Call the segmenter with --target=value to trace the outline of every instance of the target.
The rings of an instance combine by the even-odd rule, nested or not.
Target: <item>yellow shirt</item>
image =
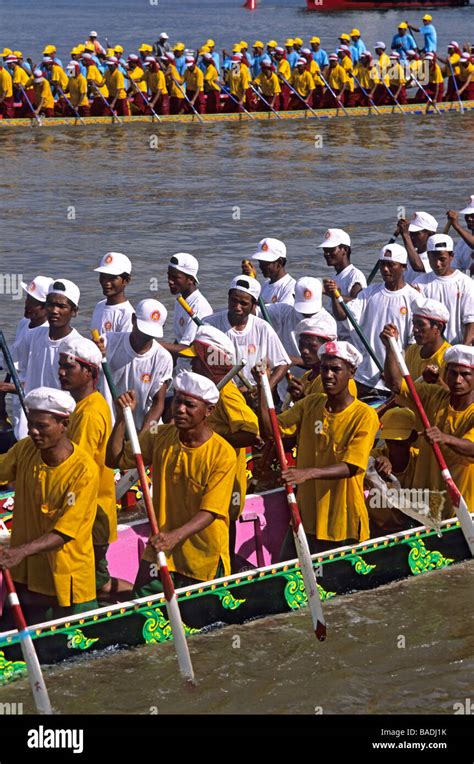
[[[147,91],[147,77],[144,71],[140,66],[136,66],[133,70],[129,70],[128,75],[130,80],[133,80],[141,92],[146,93]],[[136,91],[132,84],[132,91],[136,93]]]
[[[57,597],[59,606],[67,607],[74,603],[86,602],[95,599],[96,594],[94,557],[92,541],[92,528],[96,512],[97,496],[99,480],[98,469],[89,455],[75,444],[73,453],[58,467],[47,466],[42,460],[40,452],[28,436],[16,443],[7,453],[0,456],[0,481],[15,481],[15,505],[11,544],[14,547],[30,542],[49,532],[56,531],[69,537],[69,541],[57,551],[31,555],[11,570],[15,581],[26,584],[29,590],[42,594]]]
[[[147,86],[150,92],[154,96],[160,89],[163,94],[167,94],[168,90],[164,73],[160,70],[155,72],[147,71],[144,76]]]
[[[314,79],[309,71],[305,70],[301,73],[295,68],[291,77],[291,85],[299,94],[302,98],[306,99],[314,89],[315,85]]]
[[[420,60],[412,60],[409,65],[409,69],[412,74],[412,76],[418,80],[423,77],[424,73],[424,61]]]
[[[184,99],[184,94],[181,86],[181,90],[176,83],[182,86],[185,80],[183,79],[174,65],[170,65],[167,70],[166,75],[166,79],[167,89],[170,96],[175,98]]]
[[[268,98],[272,97],[281,93],[281,89],[280,82],[276,74],[272,72],[269,78],[262,73],[257,76],[254,81],[254,85],[258,85],[264,97]]]
[[[405,351],[405,359],[411,376],[414,381],[421,377],[424,370],[429,364],[435,364],[439,367],[440,373],[440,379],[442,379],[446,365],[444,361],[444,355],[446,351],[451,345],[445,340],[441,347],[431,356],[427,358],[422,358],[420,353],[422,347],[416,344],[409,345]]]
[[[94,392],[76,404],[76,408],[70,417],[70,421],[67,433],[68,437],[90,455],[99,469],[99,487],[97,499],[97,513],[93,529],[93,540],[95,544],[102,545],[115,541],[117,537],[117,517],[115,493],[114,471],[105,466],[105,458],[106,446],[112,430],[112,421],[109,406],[103,396],[98,392]]]
[[[87,67],[87,81],[92,82],[96,84],[98,88],[100,93],[106,98],[108,98],[109,92],[102,75],[96,65],[92,65]],[[95,88],[93,88],[94,96],[96,93]]]
[[[53,64],[51,70],[51,77],[50,82],[53,84],[58,84],[63,91],[67,91],[69,83],[69,79],[67,75],[61,67],[57,64]]]
[[[298,486],[297,498],[305,531],[322,540],[341,541],[349,538],[363,540],[369,539],[369,526],[368,515],[364,499],[363,481],[374,439],[379,427],[379,421],[374,409],[356,399],[342,412],[335,414],[328,412],[325,407],[327,395],[311,395],[297,402],[294,407],[280,414],[278,418],[282,435],[288,436],[297,434],[297,468],[324,467],[343,462],[358,466],[358,471],[352,478],[333,480],[309,480]]]
[[[437,427],[444,432],[456,437],[474,441],[474,403],[462,411],[457,411],[450,406],[450,392],[441,386],[416,382],[415,385],[425,409],[430,424]],[[445,485],[432,448],[424,437],[419,437],[420,451],[413,481],[413,488],[428,488],[433,492],[445,491]],[[440,447],[455,482],[470,509],[474,506],[474,462],[456,453],[446,445]],[[416,412],[416,407],[412,400],[405,382],[403,383],[401,392],[396,401]],[[442,514],[443,519],[452,517],[454,513],[451,501],[447,493],[443,493],[444,503]]]
[[[448,77],[452,77],[451,67],[455,76],[458,76],[460,71],[460,67],[459,63],[460,59],[460,54],[454,53],[447,58],[451,64],[450,68],[448,61],[444,67],[443,66],[444,75]]]
[[[42,98],[43,100],[43,108],[54,109],[54,99],[52,93],[50,84],[48,80],[44,79],[40,82],[36,83],[30,78],[29,82],[33,82],[33,86],[35,93],[35,97],[37,106]]]
[[[354,72],[355,76],[359,82],[361,87],[370,92],[375,84],[374,78],[375,70],[373,66],[369,68],[361,64],[357,64],[354,68]],[[354,85],[359,86],[354,81]]]
[[[124,77],[121,71],[118,68],[112,71],[106,70],[104,77],[111,99],[122,99],[126,98],[126,94]]]
[[[220,91],[220,86],[218,82],[219,76],[216,68],[213,64],[209,64],[206,69],[204,76],[204,84],[206,92],[216,91]]]
[[[281,59],[278,64],[278,73],[282,75],[287,81],[291,81],[291,68],[289,62],[285,59]]]
[[[397,88],[406,84],[406,81],[403,68],[400,63],[396,62],[396,63],[391,64],[389,71],[389,83],[391,87],[393,86]]]
[[[241,67],[238,73],[229,70],[227,81],[231,94],[239,100],[243,100],[250,82],[248,69],[247,67],[243,68]]]
[[[72,105],[76,107],[83,106],[89,106],[89,100],[87,96],[87,80],[81,73],[78,76],[70,78],[68,87]]]
[[[257,435],[259,434],[258,418],[254,412],[250,409],[241,393],[233,383],[229,382],[221,391],[219,400],[213,412],[207,420],[210,427],[225,439],[229,435],[244,431]],[[237,520],[244,506],[247,486],[246,467],[246,448],[236,448],[237,468],[230,510],[230,520]]]
[[[354,79],[349,74],[353,69],[353,62],[349,56],[344,56],[341,60],[341,64],[342,68],[346,71],[347,76],[348,88],[350,92],[353,92],[355,87],[354,83]]]
[[[314,378],[309,378],[312,374],[312,370],[309,370],[304,373],[300,379],[300,381],[304,386],[304,396],[315,394],[325,394],[325,392],[322,383],[321,375],[319,374]],[[354,398],[358,398],[357,391],[357,387],[354,379],[349,379],[348,391]]]
[[[333,90],[341,90],[348,80],[346,72],[344,68],[338,64],[334,67],[330,67],[326,79],[328,83]]]
[[[201,447],[189,448],[180,442],[178,429],[173,425],[163,425],[158,428],[156,434],[142,433],[139,438],[145,464],[153,466],[153,504],[160,531],[171,531],[184,525],[201,510],[209,511],[215,516],[213,522],[206,528],[175,547],[168,559],[169,569],[199,580],[209,580],[215,575],[220,559],[223,563],[225,576],[230,574],[229,543],[229,510],[236,472],[236,457],[234,449],[215,432]],[[118,466],[124,470],[133,467],[136,463],[128,443]],[[148,545],[142,558],[149,562],[156,562],[156,552]]]
[[[440,68],[437,62],[434,67],[429,66],[429,84],[440,84],[444,82],[443,75]]]
[[[193,70],[187,68],[184,75],[184,81],[186,85],[186,90],[193,93],[197,91],[204,92],[204,75],[202,71],[199,67],[195,66]]]
[[[468,66],[464,66],[464,65],[460,67],[459,80],[460,78],[461,83],[465,83],[469,78],[470,76],[474,74],[474,64],[470,63],[469,62]]]
[[[20,66],[16,66],[14,70],[13,79],[13,85],[20,85],[25,87],[29,79],[29,75]]]
[[[4,97],[8,98],[12,97],[13,93],[12,84],[12,78],[9,72],[4,68],[0,68],[0,93],[4,95]]]

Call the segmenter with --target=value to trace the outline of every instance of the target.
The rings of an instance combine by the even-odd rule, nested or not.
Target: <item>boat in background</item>
[[[328,11],[369,10],[402,9],[422,8],[425,9],[440,7],[457,7],[469,5],[469,0],[306,0],[306,10],[311,11],[330,12]]]

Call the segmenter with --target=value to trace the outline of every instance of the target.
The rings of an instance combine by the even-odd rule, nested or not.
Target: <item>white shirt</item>
[[[422,272],[414,270],[408,260],[407,268],[404,277],[405,282],[408,284],[412,284],[416,278],[422,274]],[[432,269],[430,265],[427,251],[418,254],[421,260],[424,268],[424,273],[431,273]]]
[[[439,301],[448,309],[450,316],[444,335],[447,341],[452,344],[463,343],[464,325],[474,322],[474,283],[470,277],[458,270],[449,276],[438,276],[434,273],[422,274],[413,282],[425,297]]]
[[[268,278],[264,283],[261,289],[261,295],[262,299],[265,304],[280,303],[285,303],[290,305],[294,305],[294,293],[296,281],[289,274],[285,274],[283,277],[273,283],[272,284]]]
[[[379,336],[385,325],[391,323],[398,327],[399,334],[399,346],[402,350],[414,342],[412,326],[412,302],[419,298],[419,293],[409,285],[405,285],[401,290],[389,291],[384,284],[375,284],[363,289],[354,300],[348,303],[349,308],[358,322],[366,338],[383,367],[385,356],[385,348]],[[380,372],[354,330],[352,328],[351,341],[363,355],[363,361],[357,370],[355,376],[356,380],[368,386],[384,390],[386,389],[380,378]]]
[[[351,263],[346,268],[334,276],[334,280],[338,286],[340,292],[343,297],[349,297],[351,290],[355,284],[359,284],[363,289],[367,287],[367,282],[364,274]],[[351,327],[347,319],[338,323],[337,334],[339,340],[350,341],[351,337]]]
[[[90,325],[91,329],[97,329],[101,335],[110,332],[130,332],[133,327],[131,318],[134,312],[134,308],[128,300],[125,302],[115,305],[107,305],[106,300],[102,300],[96,304]]]
[[[216,327],[227,335],[232,341],[235,348],[237,362],[244,359],[248,362],[242,373],[254,385],[254,380],[250,371],[257,361],[266,360],[271,369],[283,365],[291,364],[289,357],[276,333],[266,321],[250,313],[247,323],[244,329],[240,331],[235,330],[228,321],[228,310],[223,310],[205,318],[204,323]]]
[[[11,352],[15,367],[18,373],[18,376],[22,384],[25,380],[29,349],[29,332],[33,330],[29,328],[30,318],[21,318],[17,325],[15,340]],[[21,415],[22,409],[18,395],[12,395],[12,402],[13,424],[14,431],[17,431]],[[40,327],[50,326],[46,320]]]
[[[145,353],[139,354],[134,351],[130,342],[130,333],[110,332],[107,336],[106,354],[109,367],[119,395],[133,389],[136,393],[137,405],[133,415],[138,431],[142,428],[145,417],[152,405],[153,399],[163,384],[172,378],[173,366],[172,355],[153,339],[152,347]]]
[[[175,340],[176,344],[182,344],[191,345],[194,340],[197,329],[197,325],[180,304],[176,300],[174,311],[174,320],[173,325]],[[213,308],[201,292],[197,289],[185,299],[199,319],[209,316],[213,313]]]
[[[464,272],[470,270],[471,264],[474,265],[474,251],[462,238],[456,245],[454,251],[454,257],[452,263],[452,267]]]

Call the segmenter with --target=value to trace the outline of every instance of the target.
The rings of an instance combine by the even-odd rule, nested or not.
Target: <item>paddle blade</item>
[[[27,630],[26,632],[20,633],[21,641],[21,647],[24,658],[28,668],[28,676],[33,696],[38,713],[46,715],[50,715],[53,713],[46,686],[44,680],[39,662],[30,634]]]
[[[314,570],[312,563],[307,539],[301,522],[298,527],[297,531],[293,528],[294,539],[302,576],[306,591],[314,629],[316,637],[320,641],[326,640],[326,626]]]

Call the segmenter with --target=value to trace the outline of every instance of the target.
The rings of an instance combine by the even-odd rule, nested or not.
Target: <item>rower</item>
[[[386,89],[389,85],[389,78],[388,73],[392,64],[390,59],[386,52],[386,45],[382,40],[375,43],[375,53],[378,58],[375,62],[376,80],[375,88],[372,91],[371,95],[376,105],[393,104]]]
[[[242,54],[236,52],[231,59],[231,67],[228,71],[227,79],[227,83],[230,92],[235,100],[228,98],[225,108],[226,112],[233,113],[239,111],[239,106],[243,106],[248,110],[252,108],[249,95],[250,74],[247,66],[242,63]]]
[[[398,26],[398,33],[392,38],[391,49],[399,53],[400,59],[404,61],[407,60],[407,51],[412,50],[416,50],[417,47],[415,39],[409,31],[407,22],[401,21]]]
[[[88,44],[93,45],[95,55],[101,55],[99,54],[105,55],[106,51],[100,43],[98,39],[98,33],[93,30],[90,34],[88,38],[85,42],[86,48]]]
[[[179,42],[174,45],[173,50],[175,57],[175,65],[180,76],[183,77],[185,76],[186,68],[187,66],[185,52],[185,46],[183,42]]]
[[[440,67],[436,61],[435,54],[429,52],[424,54],[423,61],[427,63],[428,67],[428,80],[423,86],[423,91],[421,86],[416,93],[413,102],[416,103],[423,103],[428,102],[428,95],[434,103],[439,102],[443,100],[443,87],[444,79]]]
[[[184,75],[184,81],[186,88],[186,95],[190,102],[187,109],[188,113],[193,113],[192,105],[199,114],[205,113],[206,109],[206,100],[204,94],[204,76],[202,70],[197,66],[196,59],[192,56],[185,58],[186,64],[186,69]]]
[[[297,62],[296,66],[292,73],[291,82],[292,87],[296,90],[300,97],[298,97],[295,93],[291,93],[289,107],[292,110],[297,110],[306,109],[312,103],[315,86],[315,82],[312,75],[307,67],[308,62],[304,57],[300,57]]]
[[[131,280],[132,265],[130,260],[126,255],[116,252],[108,252],[101,259],[98,266],[94,271],[99,273],[99,282],[106,299],[99,301],[94,309],[90,327],[98,330],[101,335],[110,331],[117,332],[130,331],[132,327],[132,316],[135,311],[124,293]]]
[[[350,32],[350,48],[352,61],[356,64],[360,59],[361,55],[367,50],[365,44],[361,38],[361,34],[359,29],[355,28]]]
[[[474,195],[471,195],[468,205],[459,212],[450,209],[447,213],[448,220],[456,232],[461,236],[461,240],[456,245],[454,251],[453,267],[465,272],[470,270],[470,275],[474,276]],[[459,222],[459,214],[463,214],[466,223],[467,229],[462,228]]]
[[[460,82],[459,78],[460,70],[460,61],[462,54],[460,47],[456,41],[451,41],[447,48],[447,58],[445,59],[438,55],[438,60],[444,64],[442,71],[443,77],[447,78],[447,86],[445,100],[448,101],[457,101],[457,91],[460,87]]]
[[[357,78],[358,82],[354,82],[354,90],[351,95],[348,105],[356,107],[358,106],[367,107],[371,106],[371,99],[376,87],[379,82],[378,74],[373,60],[372,55],[369,51],[365,51],[361,56],[359,62],[354,68],[353,74],[355,75],[354,79]]]
[[[277,71],[277,75],[281,81],[281,91],[277,106],[277,110],[285,110],[288,108],[288,104],[291,92],[289,86],[285,83],[291,81],[291,69],[289,63],[286,58],[285,49],[282,47],[277,47],[274,54]]]
[[[167,316],[167,311],[163,304],[153,299],[146,299],[139,302],[132,317],[132,328],[130,332],[109,332],[98,346],[105,349],[108,365],[119,395],[134,389],[136,405],[134,412],[135,425],[138,431],[155,428],[160,421],[164,410],[166,393],[173,374],[173,360],[171,355],[159,342],[163,337],[163,329]]]
[[[413,479],[413,488],[429,489],[432,496],[436,495],[441,506],[443,519],[453,516],[454,512],[450,496],[445,490],[445,483],[431,446],[434,442],[439,445],[455,484],[463,496],[469,509],[474,506],[474,367],[474,346],[455,345],[446,351],[444,358],[446,365],[444,380],[447,387],[419,382],[414,383],[431,425],[420,439],[420,451]],[[384,327],[381,338],[386,348],[384,375],[387,384],[397,396],[397,402],[416,412],[416,406],[401,375],[398,364],[389,343],[389,337],[397,337],[397,328],[390,323]]]
[[[220,95],[221,87],[219,83],[219,74],[214,62],[213,55],[209,52],[203,54],[203,60],[205,65],[204,82],[204,90],[206,102],[206,113],[218,113],[220,110]]]
[[[353,98],[354,88],[355,86],[353,76],[353,63],[349,46],[344,44],[337,50],[339,63],[346,72],[347,80],[346,103],[349,106]]]
[[[162,590],[156,555],[156,551],[163,551],[167,556],[168,565],[175,588],[230,575],[229,542],[229,513],[236,472],[236,456],[233,447],[210,428],[207,422],[219,399],[219,391],[211,380],[192,372],[184,372],[176,378],[172,410],[174,423],[158,427],[154,433],[150,430],[141,434],[139,438],[144,464],[153,466],[153,505],[160,532],[150,540],[144,552],[135,584],[136,597],[145,596]],[[135,407],[135,396],[129,392],[117,400],[117,419],[108,443],[106,465],[112,468],[128,469],[134,466],[135,460],[130,444],[125,442],[125,426],[122,411],[125,406]]]
[[[253,81],[253,85],[258,88],[267,103],[260,98],[257,105],[257,111],[270,111],[276,109],[280,100],[281,88],[278,76],[274,71],[274,66],[269,60],[261,62],[260,72]]]
[[[327,265],[334,267],[336,273],[333,279],[324,279],[324,293],[328,295],[327,287],[334,289],[334,284],[345,300],[355,299],[361,290],[367,287],[367,282],[363,273],[350,262],[351,254],[351,240],[349,234],[341,229],[328,229],[322,242],[318,248],[322,248]],[[349,339],[351,330],[346,321],[339,324],[338,333],[339,339]]]
[[[107,70],[104,76],[105,83],[109,92],[109,104],[111,112],[115,111],[118,115],[125,116],[130,116],[130,110],[127,98],[124,77],[118,66],[119,62],[116,56],[112,56],[106,59]]]
[[[281,241],[272,237],[267,237],[259,241],[257,250],[252,256],[252,260],[258,261],[262,274],[266,280],[262,286],[260,295],[265,304],[278,303],[286,303],[290,305],[294,305],[294,295],[295,279],[286,272],[287,252],[286,245]]]
[[[67,113],[71,116],[75,116],[75,110],[83,117],[90,117],[90,103],[88,97],[88,86],[86,78],[81,73],[81,68],[79,62],[71,61],[67,68],[67,73],[69,77],[68,84],[68,88],[72,109],[67,104]]]
[[[405,351],[405,358],[410,374],[414,380],[422,380],[438,384],[442,384],[445,366],[444,355],[447,349],[451,346],[445,337],[446,327],[450,318],[448,309],[439,301],[425,298],[420,296],[412,305],[413,315],[413,332],[415,343],[408,346]]]
[[[255,446],[260,440],[257,416],[249,406],[233,381],[229,381],[220,392],[220,398],[208,420],[209,427],[216,432],[235,448],[237,459],[237,468],[231,505],[229,509],[230,525],[230,548],[231,564],[235,549],[236,523],[244,507],[247,487],[246,460],[246,448]],[[183,356],[192,358],[191,367],[193,372],[200,374],[218,384],[235,363],[236,357],[233,343],[224,333],[211,326],[203,326],[198,328],[193,344],[186,350],[182,352]]]
[[[271,63],[271,59],[269,55],[264,51],[264,45],[262,41],[258,40],[253,44],[253,54],[250,58],[249,62],[251,75],[254,80],[261,72],[262,68],[262,62]]]
[[[436,30],[432,22],[432,15],[427,14],[422,18],[423,26],[420,30],[412,26],[409,28],[416,32],[421,32],[424,38],[423,49],[425,53],[430,52],[436,53],[437,47],[437,35]]]
[[[14,118],[14,113],[13,83],[12,76],[6,66],[0,66],[0,118]]]
[[[297,501],[311,554],[348,544],[352,545],[369,538],[369,522],[363,494],[363,480],[373,442],[379,426],[378,418],[374,410],[351,395],[347,387],[362,359],[361,353],[349,343],[331,341],[321,346],[318,351],[324,394],[310,395],[297,402],[293,407],[279,414],[278,421],[282,437],[297,437],[297,455],[296,468],[286,469],[282,474],[283,479],[289,486],[298,485]],[[281,561],[296,558],[292,531],[288,530],[280,556]],[[260,405],[262,430],[269,434],[271,430],[267,408]],[[261,381],[258,385],[261,392]]]
[[[127,76],[129,80],[129,86],[127,90],[127,95],[130,101],[132,114],[144,114],[148,112],[147,102],[147,84],[145,74],[145,64],[142,65],[141,61],[138,55],[134,54],[129,54],[126,65],[127,69]]]
[[[6,454],[0,455],[0,482],[15,482],[15,508],[10,547],[0,547],[0,567],[10,568],[28,623],[35,623],[58,618],[97,608],[94,569],[94,556],[92,540],[92,529],[96,513],[99,480],[98,467],[87,452],[70,441],[67,435],[69,419],[75,407],[75,400],[63,390],[42,387],[30,391],[26,396],[29,435],[15,444]],[[9,610],[4,615],[2,629],[7,628]]]
[[[329,55],[329,67],[326,78],[329,85],[333,92],[332,94],[330,89],[326,87],[323,97],[322,108],[340,108],[340,102],[343,106],[345,102],[345,95],[348,88],[348,80],[347,75],[344,69],[339,63],[337,52]],[[334,94],[338,100],[335,101]]]
[[[245,41],[241,40],[239,44],[240,48],[240,52],[242,53],[242,63],[244,63],[248,67],[250,72],[250,58],[251,58],[248,52],[248,47],[249,49],[248,43]]]
[[[407,104],[406,81],[404,69],[400,63],[400,55],[396,52],[392,52],[389,57],[390,59],[391,65],[388,72],[389,82],[389,87],[393,96],[393,104],[396,100],[401,105]]]
[[[144,104],[144,100],[140,97],[145,107],[145,113],[151,113],[152,109],[158,113],[164,115],[169,114],[170,108],[169,97],[165,75],[160,65],[153,56],[147,56],[145,63],[145,71],[142,80],[137,83],[142,85],[146,82],[145,86],[149,92],[149,105]]]
[[[472,54],[467,53],[463,53],[460,60],[460,64],[459,79],[460,83],[459,94],[462,100],[474,100],[474,62]]]
[[[299,55],[294,47],[294,41],[292,38],[288,38],[285,43],[286,54],[286,58],[292,71],[294,69],[299,58]]]
[[[383,349],[379,334],[379,327],[383,324],[392,323],[398,326],[400,349],[402,350],[413,342],[412,325],[412,304],[420,294],[403,280],[407,262],[407,251],[397,243],[386,245],[381,249],[379,257],[379,266],[384,284],[373,284],[359,292],[355,300],[351,300],[348,304],[368,342],[381,363],[384,356]],[[353,342],[364,352],[363,361],[359,364],[355,377],[360,396],[367,395],[389,395],[376,365],[363,346],[358,337],[354,336]],[[338,302],[333,288],[327,284],[327,290],[331,296],[333,313],[337,321],[346,320],[346,313]]]
[[[86,77],[92,97],[91,110],[91,115],[96,116],[100,116],[104,115],[106,107],[104,102],[97,92],[96,87],[104,99],[108,99],[109,93],[105,80],[94,60],[91,53],[84,52],[82,56],[83,63],[87,70]]]
[[[49,82],[45,77],[41,69],[35,69],[32,77],[27,81],[27,86],[33,85],[35,104],[37,105],[34,110],[35,116],[43,115],[48,118],[51,118],[55,116],[54,105],[54,99]]]
[[[162,32],[152,48],[146,52],[149,54],[153,52],[159,59],[163,58],[167,53],[171,52],[171,48],[169,42],[169,36],[166,32]]]
[[[299,378],[292,373],[288,383],[288,391],[293,401],[300,400],[307,395],[324,393],[320,373],[320,359],[318,355],[319,348],[327,342],[337,340],[337,329],[335,320],[325,311],[321,310],[309,318],[305,318],[297,323],[294,332],[298,347],[298,352],[304,372]],[[356,385],[352,379],[350,393],[357,398]]]
[[[310,40],[310,44],[312,52],[313,57],[319,67],[321,72],[325,75],[326,71],[329,66],[329,61],[327,53],[321,46],[320,38],[317,36],[313,36]]]
[[[447,340],[452,344],[462,343],[468,345],[472,344],[474,337],[474,284],[470,277],[458,270],[452,267],[454,251],[453,239],[447,234],[439,233],[432,236],[428,239],[427,246],[429,260],[432,272],[421,274],[414,279],[413,284],[425,297],[437,300],[443,304],[449,310],[449,320],[446,327],[445,335]]]
[[[175,66],[175,58],[173,53],[168,52],[160,59],[163,65],[167,89],[169,96],[169,106],[170,114],[179,114],[184,113],[185,105],[185,96],[183,90],[183,85],[184,81]]]
[[[276,333],[266,321],[252,313],[260,295],[260,285],[257,280],[249,276],[239,275],[234,278],[230,285],[228,296],[228,306],[227,310],[218,311],[204,319],[204,323],[216,327],[226,334],[232,341],[235,347],[237,362],[245,359],[247,363],[247,370],[242,372],[249,382],[253,381],[250,370],[260,359],[267,359],[270,370],[270,384],[273,389],[283,379],[290,363],[290,359]]]
[[[405,278],[406,283],[412,283],[416,276],[424,272],[428,273],[432,270],[429,261],[428,254],[426,250],[428,239],[438,230],[438,221],[431,215],[423,211],[419,211],[414,213],[410,222],[403,218],[398,219],[397,224],[396,233],[400,235],[408,254],[409,263]]]

